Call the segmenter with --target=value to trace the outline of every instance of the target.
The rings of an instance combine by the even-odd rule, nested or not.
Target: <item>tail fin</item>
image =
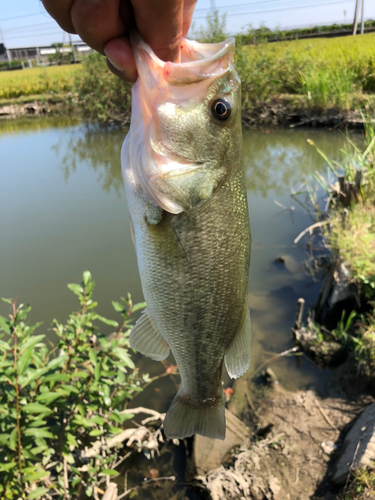
[[[186,403],[186,399],[182,395],[181,389],[179,389],[167,413],[163,424],[165,435],[169,438],[175,438],[182,439],[197,434],[213,439],[217,439],[224,440],[226,428],[225,419],[225,407],[223,398],[218,399],[215,405],[208,407],[198,407]]]

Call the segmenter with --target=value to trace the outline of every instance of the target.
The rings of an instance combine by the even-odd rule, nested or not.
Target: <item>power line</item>
[[[218,10],[226,8],[228,8],[249,7],[253,5],[257,5],[261,4],[262,5],[272,3],[283,2],[288,1],[290,0],[265,0],[261,1],[257,1],[255,2],[238,4],[234,5],[219,6],[214,10]],[[210,11],[212,9],[209,7],[205,8],[201,7],[203,8],[195,9],[194,12],[206,11]]]
[[[56,27],[56,22],[55,24],[51,18],[51,20],[50,22],[42,23],[31,25],[27,25],[16,27],[5,29],[4,28],[3,32],[11,32],[21,30],[27,30],[37,28],[35,29],[40,29],[39,27],[43,26],[47,26],[51,27],[49,28]],[[53,23],[51,26],[51,22]]]
[[[271,12],[276,12],[284,10],[290,10],[304,8],[308,8],[320,6],[331,5],[336,4],[347,3],[348,0],[337,0],[335,1],[319,3],[314,5],[308,4],[298,5],[285,7],[281,7],[273,9],[262,10],[252,11],[227,13],[227,17],[231,17],[239,15],[252,14],[266,13]],[[200,19],[204,19],[207,17],[199,15],[194,17],[195,20]],[[231,6],[224,6],[220,9],[231,8]]]
[[[39,11],[41,12],[36,13],[20,15],[6,18],[1,18],[0,21],[6,21],[10,20],[23,18],[28,17],[30,17],[43,14],[42,15],[46,13],[46,11]]]
[[[61,36],[61,29],[60,31],[47,33],[41,34],[33,35],[33,38],[37,38],[38,37],[55,35],[57,36]],[[24,36],[19,36],[7,37],[7,40],[12,40],[25,38],[29,38],[32,36],[30,35],[26,35]]]

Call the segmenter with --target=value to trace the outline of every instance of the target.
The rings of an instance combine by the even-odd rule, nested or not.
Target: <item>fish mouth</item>
[[[239,83],[233,66],[234,48],[234,39],[230,38],[218,44],[203,44],[183,39],[181,45],[181,62],[164,62],[155,55],[151,48],[142,38],[138,32],[133,31],[130,35],[138,73],[138,79],[132,90],[133,95],[129,153],[131,168],[136,182],[141,188],[147,200],[156,204],[165,211],[174,214],[179,214],[199,207],[208,200],[224,178],[225,168],[223,160],[231,143],[229,131],[220,124],[212,123],[213,119],[210,113],[211,92],[220,95],[221,89],[233,88]],[[210,134],[220,142],[213,148],[204,141],[205,134]]]
[[[235,40],[231,37],[222,42],[214,44],[203,44],[183,38],[181,44],[180,62],[165,62],[158,58],[148,44],[144,41],[139,32],[134,30],[130,34],[130,38],[136,62],[138,73],[142,76],[147,72],[157,73],[159,77],[162,76],[164,81],[171,86],[183,86],[209,79],[217,78],[223,75],[233,63]]]

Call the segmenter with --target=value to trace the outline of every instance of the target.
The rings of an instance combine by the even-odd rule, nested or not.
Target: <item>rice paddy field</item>
[[[4,71],[0,72],[0,99],[16,98],[21,96],[36,95],[50,93],[59,94],[71,91],[74,85],[74,77],[81,69],[81,64],[73,65],[53,66],[44,68],[30,68],[22,70]]]

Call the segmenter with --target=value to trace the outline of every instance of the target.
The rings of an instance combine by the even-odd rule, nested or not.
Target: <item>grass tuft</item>
[[[367,280],[372,281],[375,277],[375,204],[371,201],[357,203],[352,206],[350,211],[333,211],[331,214],[330,233],[330,244],[332,248],[339,252],[341,259],[349,263],[352,275],[356,279]]]
[[[344,492],[339,496],[340,500],[369,500],[375,498],[375,473],[374,469],[366,468],[361,468],[351,471],[352,478],[349,484],[345,487]]]

